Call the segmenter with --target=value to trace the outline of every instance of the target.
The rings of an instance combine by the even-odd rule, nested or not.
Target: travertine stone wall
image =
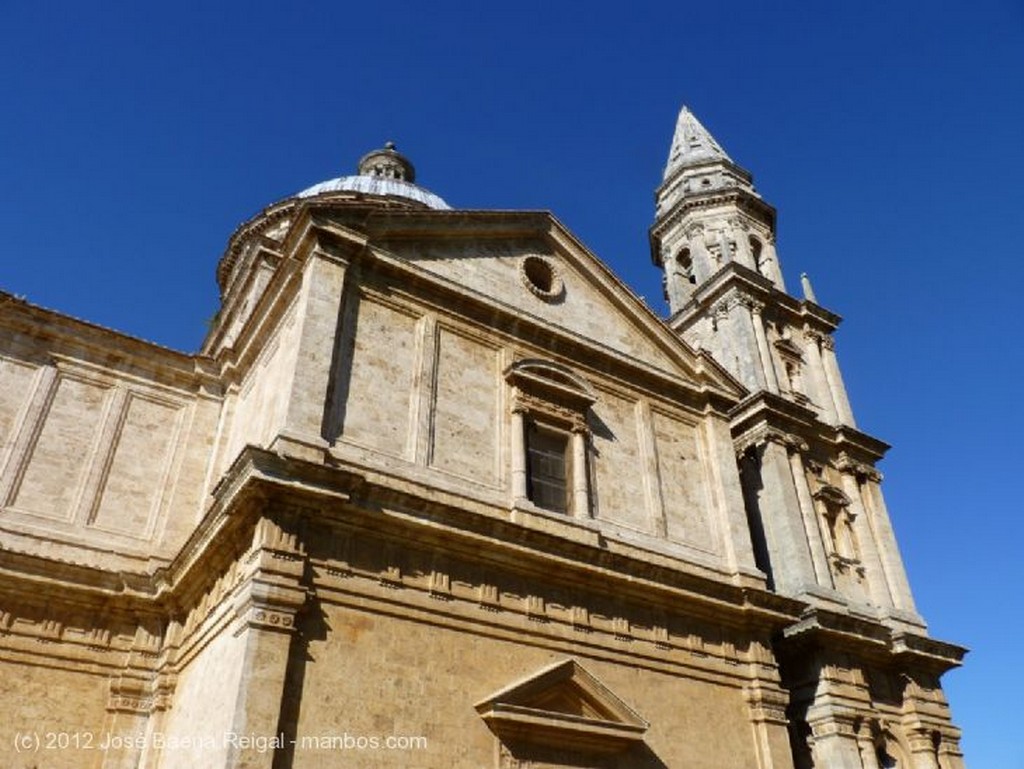
[[[225,471],[245,445],[267,446],[283,427],[289,403],[290,386],[294,373],[299,322],[296,308],[293,304],[278,326],[269,334],[252,365],[241,373],[241,380],[237,387],[229,390],[230,419],[227,426],[229,438],[218,460],[220,471]]]
[[[223,736],[232,732],[242,677],[247,674],[243,669],[245,646],[243,639],[233,634],[230,627],[222,627],[217,634],[202,648],[192,655],[180,670],[172,707],[165,717],[160,729],[177,747],[164,751],[161,769],[187,769],[200,766],[225,767],[229,748]]]
[[[407,309],[389,305],[370,297],[359,298],[354,327],[344,330],[351,336],[342,342],[351,346],[350,359],[345,360],[336,376],[342,380],[337,388],[339,397],[347,393],[342,430],[347,439],[357,444],[396,456],[403,456],[406,451],[414,373],[417,315]]]
[[[467,238],[461,242],[457,240],[441,240],[430,242],[383,242],[386,248],[412,265],[452,282],[462,292],[479,295],[511,308],[514,312],[536,317],[573,335],[604,345],[638,360],[664,366],[673,365],[667,355],[624,314],[622,294],[629,290],[609,273],[585,272],[563,253],[557,254],[549,243],[540,240],[486,239]],[[531,255],[539,255],[549,259],[555,268],[557,277],[566,289],[550,301],[541,300],[524,285],[523,259]]]
[[[501,424],[504,416],[501,412],[501,350],[481,336],[470,336],[453,328],[441,327],[438,332],[433,423],[430,459],[431,465],[439,470],[494,486],[499,478]]]
[[[568,656],[576,656],[599,680],[652,724],[644,742],[664,764],[652,763],[643,766],[684,766],[704,769],[755,766],[754,746],[749,725],[750,716],[739,687],[622,662],[615,663],[593,657],[586,644],[555,651],[495,633],[466,632],[354,608],[327,606],[316,622],[317,629],[307,651],[301,689],[302,702],[295,731],[297,738],[348,734],[362,737],[425,736],[426,747],[396,751],[353,750],[344,752],[344,766],[356,769],[393,765],[440,769],[456,766],[492,766],[498,742],[471,705],[506,686]],[[338,751],[310,749],[294,751],[295,769],[313,769],[339,757]]]
[[[608,524],[609,531],[661,540],[701,562],[729,569],[752,566],[748,547],[723,542],[744,528],[743,520],[729,521],[740,512],[720,500],[739,499],[739,480],[733,463],[712,470],[706,426],[716,417],[696,412],[667,396],[611,375],[597,351],[604,350],[624,372],[632,365],[664,377],[666,382],[694,376],[651,336],[641,312],[626,306],[613,279],[597,270],[587,271],[543,242],[501,244],[466,239],[423,244],[398,241],[387,246],[410,261],[396,263],[393,270],[429,270],[424,279],[398,276],[367,261],[349,269],[337,342],[325,436],[339,456],[355,458],[393,474],[405,463],[422,479],[492,503],[495,492],[510,500],[510,474],[514,465],[511,414],[514,390],[503,374],[513,361],[544,359],[573,370],[596,394],[589,411],[586,455],[589,504],[579,515]],[[541,346],[534,331],[498,320],[487,326],[469,311],[477,290],[480,301],[515,305],[517,313],[528,310],[554,337]],[[548,299],[531,291],[521,271],[524,257],[543,253],[556,270],[562,292]],[[584,333],[591,350],[574,349]],[[460,280],[457,290],[437,279]],[[324,319],[323,334],[331,333],[330,319]],[[450,290],[465,294],[457,300]]]
[[[122,342],[112,333],[93,328],[76,329],[73,322],[57,315],[52,329],[43,310],[37,318],[26,313],[23,321],[35,337],[13,335],[0,338],[0,505],[3,509],[8,543],[30,552],[45,552],[80,563],[112,567],[111,557],[170,559],[193,528],[202,511],[211,442],[219,418],[220,401],[215,384],[198,373],[189,357],[151,346],[132,355],[139,341]],[[98,341],[127,348],[121,355],[113,355],[94,344]],[[93,345],[61,336],[67,331],[81,334]]]
[[[95,762],[101,755],[109,687],[106,675],[82,669],[75,670],[73,665],[55,665],[21,664],[8,660],[6,654],[0,657],[0,701],[4,702],[3,733],[4,739],[0,741],[0,764],[7,769],[82,769],[101,765]]]

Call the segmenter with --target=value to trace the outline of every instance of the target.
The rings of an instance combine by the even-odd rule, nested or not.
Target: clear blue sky
[[[1018,0],[896,3],[694,2],[601,4],[518,2],[499,9],[480,2],[282,3],[42,3],[8,0],[0,27],[0,287],[41,304],[186,351],[195,350],[218,303],[213,269],[233,228],[268,204],[318,181],[350,172],[359,155],[391,138],[418,165],[419,181],[460,208],[549,208],[653,305],[662,308],[658,274],[650,264],[646,236],[677,110],[686,102],[779,210],[779,253],[791,288],[802,270],[811,274],[820,302],[847,317],[837,347],[859,424],[895,446],[883,465],[887,497],[921,611],[936,636],[972,647],[965,667],[944,679],[970,766],[1024,768],[1020,705],[1024,520],[1021,501],[1021,287],[1024,276],[1024,5]]]

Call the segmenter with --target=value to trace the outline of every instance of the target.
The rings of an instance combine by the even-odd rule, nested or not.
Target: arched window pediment
[[[558,363],[539,359],[525,359],[512,364],[505,372],[505,379],[523,393],[555,403],[584,413],[596,400],[593,390],[588,383],[571,369]]]

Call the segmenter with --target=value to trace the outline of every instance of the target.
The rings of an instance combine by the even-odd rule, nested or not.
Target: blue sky
[[[351,172],[360,154],[391,139],[417,164],[418,180],[459,208],[548,208],[655,307],[663,310],[658,273],[650,264],[646,234],[677,111],[686,102],[779,211],[779,253],[791,290],[802,270],[810,273],[820,302],[846,317],[837,347],[860,427],[895,445],[883,466],[886,495],[917,599],[934,635],[971,647],[966,666],[944,678],[969,766],[1024,768],[1019,706],[1024,526],[1018,489],[1024,347],[1020,338],[1024,138],[1024,5],[1020,1],[811,3],[767,2],[584,4],[380,3],[32,3],[11,0],[0,26],[0,287],[38,303],[174,347],[195,350],[218,303],[213,270],[231,230],[266,205],[320,180]]]

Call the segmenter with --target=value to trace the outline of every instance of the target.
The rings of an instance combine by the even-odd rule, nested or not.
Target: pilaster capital
[[[906,729],[906,735],[908,744],[912,753],[922,753],[934,758],[936,752],[938,733],[925,727],[916,727],[918,728]]]
[[[766,436],[766,440],[777,443],[785,447],[789,453],[803,453],[809,451],[809,445],[801,438],[794,434],[774,429],[768,429]]]
[[[762,313],[765,306],[764,302],[745,292],[737,292],[735,299],[736,304],[747,308],[753,313],[759,315]]]
[[[860,727],[860,717],[855,711],[841,710],[837,709],[818,714],[808,719],[812,734],[817,739],[837,735],[843,736],[855,739]]]
[[[735,445],[737,457],[742,457],[750,448],[772,443],[783,446],[790,453],[803,453],[809,451],[809,445],[797,435],[783,431],[773,427],[763,426],[743,436]]]
[[[766,722],[784,725],[788,724],[786,709],[789,703],[788,695],[783,691],[757,684],[744,687],[744,696],[749,707],[751,720],[755,722]]]
[[[842,472],[847,473],[861,479],[878,483],[882,481],[882,475],[876,468],[869,464],[856,461],[843,451],[839,456],[836,462],[836,468]]]

